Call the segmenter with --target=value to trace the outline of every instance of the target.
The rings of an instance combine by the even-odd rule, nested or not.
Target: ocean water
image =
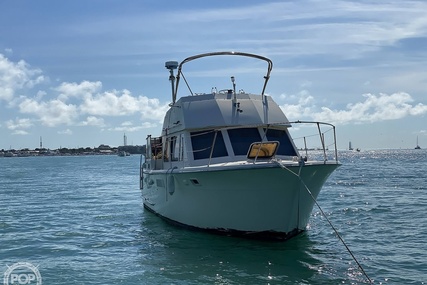
[[[286,242],[256,241],[191,231],[170,225],[143,209],[138,180],[139,156],[122,157],[112,156],[86,156],[82,157],[46,157],[0,158],[0,271],[2,275],[16,262],[27,262],[37,267],[44,284],[287,284],[369,284],[366,278],[316,206],[313,212],[306,232]],[[375,150],[358,152],[340,151],[340,160],[343,164],[327,181],[318,199],[319,204],[374,284],[427,284],[427,150]],[[36,284],[36,281],[21,278],[13,284]]]

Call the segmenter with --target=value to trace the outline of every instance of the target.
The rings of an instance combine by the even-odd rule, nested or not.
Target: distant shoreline
[[[88,147],[84,148],[61,148],[52,150],[44,148],[37,148],[31,150],[27,148],[18,150],[13,149],[5,150],[4,149],[0,150],[0,157],[22,157],[45,156],[77,156],[100,155],[118,155],[122,153],[131,154],[141,154],[145,153],[145,146],[134,146],[130,145],[115,147],[111,147],[107,145],[100,145],[99,147],[91,148]]]

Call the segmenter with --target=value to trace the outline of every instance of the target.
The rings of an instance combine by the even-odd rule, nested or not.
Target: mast
[[[417,135],[416,145],[415,149],[421,149],[421,148],[418,143],[418,137]]]
[[[168,61],[165,63],[165,67],[169,70],[170,74],[169,79],[171,83],[172,93],[172,104],[174,104],[176,100],[175,80],[174,70],[178,67],[178,62],[174,61]]]

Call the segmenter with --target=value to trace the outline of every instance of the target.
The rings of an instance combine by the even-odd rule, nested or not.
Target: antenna
[[[176,61],[168,61],[165,63],[165,67],[169,70],[170,74],[169,79],[171,81],[172,93],[172,104],[174,104],[176,100],[175,87],[175,82],[174,69],[177,69],[178,65],[178,62]]]
[[[236,94],[236,90],[235,77],[233,76],[231,76],[231,81],[233,85],[233,93]]]
[[[231,76],[231,81],[233,85],[233,100],[235,104],[237,101],[236,94],[236,90],[235,77],[233,76]]]

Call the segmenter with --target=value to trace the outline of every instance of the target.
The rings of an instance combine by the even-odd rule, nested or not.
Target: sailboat
[[[355,150],[354,149],[352,146],[351,140],[350,142],[349,140],[349,145],[348,149],[351,151]],[[360,148],[356,148],[356,151],[359,152],[360,152]]]
[[[418,137],[417,135],[417,140],[415,149],[421,149],[421,148],[418,143]]]

